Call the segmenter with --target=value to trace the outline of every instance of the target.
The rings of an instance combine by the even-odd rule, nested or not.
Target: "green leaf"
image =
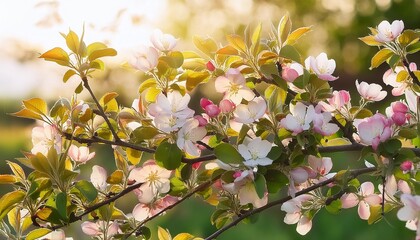
[[[292,25],[292,23],[290,19],[289,14],[285,14],[281,19],[279,23],[277,31],[278,31],[278,36],[279,44],[281,47],[288,37],[291,31]]]
[[[301,58],[300,54],[296,49],[296,48],[290,45],[286,45],[282,47],[279,54],[280,56],[297,62],[299,63],[301,62]]]
[[[210,76],[210,74],[208,71],[198,72],[187,70],[186,75],[187,73],[186,80],[186,85],[187,91],[191,91],[198,85],[208,80]]]
[[[404,47],[408,46],[409,44],[418,42],[419,40],[419,34],[412,30],[408,29],[399,35],[397,39],[401,46]]]
[[[99,49],[94,51],[88,55],[88,59],[91,61],[92,61],[98,58],[109,56],[115,56],[117,55],[117,51],[115,49],[111,48],[106,48],[102,49]]]
[[[75,185],[76,189],[78,189],[83,196],[90,202],[94,201],[96,198],[98,194],[97,190],[91,182],[84,180],[79,180],[81,181],[77,181]]]
[[[56,47],[42,54],[39,58],[42,58],[47,61],[51,61],[55,62],[60,65],[64,66],[68,66],[70,60],[68,54],[62,48]]]
[[[52,232],[52,230],[47,228],[40,228],[33,230],[27,234],[26,239],[27,240],[33,240],[38,239],[46,235],[51,232]]]
[[[13,162],[7,161],[6,161],[12,171],[16,177],[17,177],[24,180],[26,179],[26,176],[24,171],[21,166]]]
[[[68,48],[73,52],[77,54],[79,52],[79,48],[80,44],[79,39],[76,33],[70,30],[65,39],[66,39],[66,43]]]
[[[193,42],[196,48],[206,55],[211,58],[214,58],[215,52],[216,52],[218,48],[216,43],[213,39],[209,38],[206,38],[204,39],[198,36],[193,36]]]
[[[81,83],[76,87],[75,92],[77,94],[79,94],[83,91],[84,87],[83,86],[83,82],[79,82]]]
[[[69,79],[71,77],[77,73],[73,70],[71,69],[67,71],[66,72],[63,77],[63,82],[66,83]]]
[[[251,42],[252,44],[251,49],[254,56],[257,56],[259,51],[260,45],[260,41],[262,28],[262,24],[260,22],[254,31],[252,35]]]
[[[399,136],[407,139],[413,139],[417,137],[417,133],[415,129],[405,128],[401,128],[399,132],[398,133]]]
[[[292,45],[296,44],[297,40],[307,33],[307,32],[311,31],[312,27],[302,27],[300,28],[299,28],[290,33],[290,34],[287,38],[285,45]]]
[[[146,126],[143,126],[136,128],[132,133],[135,138],[136,142],[142,142],[142,141],[154,138],[159,132],[159,130],[154,127]]]
[[[372,57],[370,69],[371,69],[375,68],[379,66],[393,55],[393,53],[390,49],[384,48],[380,50]]]
[[[227,143],[221,143],[214,148],[214,152],[217,158],[223,162],[227,164],[242,164],[244,160],[243,158],[235,148],[231,145]]]
[[[182,152],[174,142],[174,144],[168,143],[170,142],[166,141],[160,144],[157,148],[155,154],[155,159],[159,166],[160,165],[169,170],[173,170],[179,167],[181,163],[182,157]]]
[[[265,176],[266,181],[267,189],[269,193],[276,193],[281,189],[286,186],[289,182],[289,180],[287,176],[282,172],[280,170],[272,169],[268,169],[264,176]]]
[[[247,48],[245,43],[241,36],[235,34],[231,34],[226,36],[227,40],[231,46],[240,51],[245,53]]]
[[[363,41],[366,44],[370,46],[379,46],[383,45],[383,43],[376,41],[375,37],[372,35],[368,35],[370,36],[367,36],[359,38],[359,40]]]
[[[123,180],[124,174],[122,170],[115,170],[113,173],[108,176],[106,182],[110,184],[121,184]]]
[[[419,51],[420,49],[420,42],[415,42],[417,43],[411,44],[410,45],[406,47],[406,52],[409,54],[413,54]]]
[[[266,180],[262,174],[257,173],[255,177],[254,182],[255,189],[259,198],[262,199],[264,196],[267,188],[266,181]]]
[[[164,56],[160,57],[160,60],[165,62],[170,67],[175,69],[181,67],[184,61],[184,57],[182,53],[178,51],[172,51],[166,56]]]
[[[67,218],[67,197],[66,193],[62,192],[61,192],[57,194],[56,199],[56,207],[57,211],[61,217],[61,218],[66,220]]]
[[[326,205],[326,210],[330,213],[334,214],[338,214],[340,212],[342,205],[341,201],[342,200],[338,199],[333,201],[328,205]]]
[[[0,199],[0,220],[2,220],[8,213],[8,212],[14,208],[16,204],[20,203],[24,198],[26,194],[24,193],[26,192],[19,190],[15,190],[17,191],[10,192],[3,195]]]
[[[247,124],[243,124],[238,135],[237,140],[237,144],[241,144],[244,140],[247,135],[247,134],[250,129],[250,128]]]

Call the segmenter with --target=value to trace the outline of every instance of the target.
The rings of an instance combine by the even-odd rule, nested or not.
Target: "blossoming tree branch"
[[[133,235],[148,239],[154,234],[144,225],[193,196],[216,207],[209,220],[218,230],[209,236],[194,236],[186,232],[172,237],[168,230],[159,227],[157,235],[159,239],[213,239],[240,222],[267,209],[279,206],[285,213],[285,224],[296,224],[297,233],[305,235],[316,222],[316,215],[323,207],[332,214],[357,206],[359,217],[371,224],[390,214],[395,214],[420,239],[419,150],[415,147],[420,145],[419,116],[420,72],[408,56],[420,50],[420,31],[405,29],[402,21],[382,22],[365,37],[359,38],[365,43],[378,49],[371,62],[371,69],[387,63],[390,69],[383,74],[383,83],[392,86],[392,96],[400,96],[400,100],[391,103],[384,113],[369,110],[369,103],[383,101],[388,94],[379,84],[356,81],[355,86],[360,96],[351,102],[349,91],[332,89],[328,82],[341,80],[334,73],[335,61],[322,52],[317,56],[302,57],[295,47],[299,39],[312,28],[308,27],[293,29],[290,18],[286,14],[264,39],[261,24],[252,29],[248,26],[242,35],[227,35],[227,45],[218,44],[210,38],[194,37],[193,42],[197,51],[177,51],[177,38],[158,30],[150,37],[151,45],[140,49],[130,63],[131,67],[144,73],[149,78],[140,84],[137,99],[133,99],[132,106],[122,106],[117,102],[118,92],[109,92],[99,97],[91,87],[92,72],[105,68],[103,58],[116,55],[117,51],[99,42],[87,43],[73,31],[63,35],[68,49],[53,48],[39,57],[61,65],[67,70],[62,78],[65,83],[72,76],[81,80],[71,99],[62,98],[50,107],[40,98],[24,99],[22,109],[12,115],[37,120],[41,124],[32,129],[33,148],[15,162],[7,162],[13,174],[0,176],[0,183],[12,185],[14,189],[0,198],[0,234],[11,239],[65,239],[65,226],[79,223],[84,233],[94,239],[125,239]],[[333,161],[328,153],[355,151],[367,167],[359,169],[338,169],[332,173]],[[108,145],[114,152],[115,170],[111,172],[96,164],[91,147],[99,144]],[[201,110],[190,109],[190,93],[201,84],[214,85],[219,103],[203,97],[200,102]],[[115,201],[128,194],[134,194],[138,200],[129,212],[121,211]],[[82,164],[93,164],[89,180],[79,175]],[[90,99],[81,100],[77,95],[83,91],[90,93]],[[372,181],[358,180],[360,175],[369,175]],[[31,169],[30,173],[23,171],[21,164]]]

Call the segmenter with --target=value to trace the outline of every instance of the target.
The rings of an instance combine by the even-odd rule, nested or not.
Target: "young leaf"
[[[370,69],[371,69],[375,68],[379,66],[393,55],[393,52],[390,50],[386,48],[384,48],[379,51],[372,57]]]
[[[7,214],[10,210],[14,208],[15,205],[23,200],[25,196],[26,195],[24,191],[18,190],[15,191],[7,193],[0,198],[0,220],[2,220]]]
[[[113,56],[117,55],[117,51],[115,49],[111,48],[103,48],[105,49],[101,49],[93,51],[89,56],[88,54],[88,58],[91,62],[92,61],[98,58],[109,56]]]
[[[214,150],[216,157],[223,162],[229,164],[242,164],[244,160],[243,158],[235,148],[231,145],[227,143],[222,143],[218,145],[217,145]]]
[[[370,35],[368,36],[367,36],[359,38],[359,40],[363,41],[366,44],[370,46],[379,46],[384,45],[380,42],[376,41],[374,36]]]
[[[161,240],[172,240],[172,238],[168,230],[166,230],[159,226],[158,229],[158,239]]]
[[[40,228],[33,230],[27,234],[26,239],[27,240],[31,240],[40,239],[44,236],[51,232],[52,232],[52,230],[47,228]]]
[[[15,176],[14,175],[4,174],[0,174],[0,184],[12,184],[17,182],[17,180]]]
[[[71,69],[67,71],[66,72],[63,77],[63,82],[66,83],[69,79],[71,77],[77,73],[73,70]]]
[[[24,171],[21,166],[15,163],[8,161],[7,162],[7,163],[16,177],[17,177],[24,180],[26,179],[26,176]]]
[[[179,167],[181,163],[182,156],[182,152],[181,151],[176,144],[172,144],[166,141],[160,144],[157,148],[155,153],[155,157],[156,161],[159,165],[164,167],[169,170],[173,170]]]
[[[55,62],[60,65],[64,66],[68,66],[70,61],[67,52],[65,52],[62,48],[56,47],[42,54],[39,58],[42,58],[47,61],[51,61]]]
[[[290,33],[290,34],[287,38],[285,42],[285,45],[292,45],[296,44],[297,40],[307,33],[307,32],[311,31],[311,27],[303,27],[299,28]]]
[[[233,34],[226,36],[227,40],[231,46],[238,50],[239,51],[246,53],[246,45],[242,38],[242,37],[238,36],[240,35]]]
[[[281,47],[286,40],[290,33],[292,25],[292,23],[288,14],[285,14],[281,19],[279,23],[277,31],[278,31],[278,36],[279,44]]]
[[[255,189],[259,198],[262,199],[264,196],[267,188],[266,185],[266,181],[263,175],[258,173],[257,173],[254,181]]]
[[[79,48],[80,44],[79,39],[76,33],[70,30],[65,39],[66,39],[66,43],[68,48],[73,52],[77,54],[78,54],[79,50]]]
[[[216,43],[213,39],[209,38],[204,39],[198,36],[193,36],[193,43],[198,50],[199,50],[206,55],[211,58],[214,58],[214,55],[218,48]]]
[[[39,114],[46,115],[48,111],[46,102],[42,99],[38,98],[31,98],[33,99],[23,100],[23,103],[24,107],[31,111],[36,113]]]
[[[75,185],[76,189],[78,189],[83,196],[90,202],[91,202],[97,198],[98,193],[96,189],[92,183],[88,181],[84,180],[79,180],[81,181],[77,181]]]
[[[290,45],[286,45],[282,47],[279,54],[280,56],[297,62],[301,62],[301,57],[299,53],[296,49],[296,48]]]

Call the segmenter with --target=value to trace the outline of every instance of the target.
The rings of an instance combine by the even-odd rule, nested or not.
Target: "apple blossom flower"
[[[139,203],[135,206],[132,212],[134,218],[138,221],[142,221],[155,215],[161,212],[161,211],[174,204],[178,201],[178,198],[168,195],[164,196],[166,197],[161,198],[154,202],[149,204]]]
[[[349,92],[345,90],[342,90],[338,91],[333,91],[332,95],[333,96],[327,99],[328,104],[324,102],[319,102],[321,105],[324,111],[330,112],[339,111],[341,114],[344,107],[347,112],[351,107],[350,100],[351,98]]]
[[[336,61],[332,59],[328,59],[327,54],[322,52],[316,58],[312,56],[310,56],[306,59],[305,60],[305,67],[308,71],[310,70],[316,74],[320,79],[328,81],[333,81],[339,78],[332,75],[336,67]]]
[[[362,119],[358,119],[354,120],[353,125],[357,128],[360,139],[361,142],[368,145],[372,145],[372,149],[376,150],[380,142],[383,142],[390,138],[392,134],[392,120],[387,118],[379,113],[377,113],[371,117],[366,118]]]
[[[155,68],[157,66],[158,62],[159,54],[157,50],[155,48],[142,46],[137,53],[134,58],[135,59],[131,61],[131,64],[134,68],[144,72],[148,72]]]
[[[402,20],[394,20],[391,25],[388,21],[383,21],[377,26],[378,33],[374,36],[376,41],[383,43],[391,42],[392,41],[397,37],[400,35],[404,28],[404,24]]]
[[[170,51],[174,49],[177,43],[177,39],[173,36],[170,34],[164,34],[161,30],[157,29],[156,28],[150,38],[150,40],[151,42],[155,48],[163,52]]]
[[[264,116],[267,106],[265,100],[261,97],[257,97],[252,100],[252,101],[248,102],[248,104],[239,104],[234,111],[235,121],[246,124],[252,123],[261,118]]]
[[[210,104],[205,107],[206,114],[211,118],[217,117],[220,114],[221,110],[217,105],[213,104]]]
[[[246,82],[244,77],[238,69],[231,69],[233,68],[227,70],[224,76],[219,76],[215,81],[215,87],[217,92],[224,93],[224,98],[229,99],[236,105],[240,103],[244,99],[248,101],[252,100],[255,95],[253,91],[248,87],[246,86]]]
[[[68,156],[74,161],[78,163],[83,164],[90,160],[95,156],[95,152],[90,153],[89,148],[84,146],[78,147],[74,145],[71,145],[69,148],[68,152]]]
[[[356,81],[356,86],[357,90],[361,96],[365,99],[369,101],[380,101],[384,99],[386,97],[387,93],[386,91],[382,91],[382,87],[379,85],[374,83],[370,84],[367,83],[362,81],[359,85],[359,83],[360,82]]]
[[[81,224],[82,231],[87,235],[93,237],[103,236],[107,236],[106,240],[110,239],[120,231],[118,223],[115,221],[106,222],[106,221],[99,220],[95,222],[92,222],[86,221]]]
[[[373,183],[369,182],[363,182],[360,187],[359,193],[355,194],[356,193],[348,193],[344,194],[341,198],[342,206],[343,209],[351,208],[358,205],[358,213],[360,218],[364,220],[368,219],[370,215],[370,206],[380,205],[381,201],[381,197],[374,193],[374,187]]]
[[[312,221],[309,217],[302,213],[303,203],[309,201],[314,197],[308,194],[304,194],[299,196],[298,196],[282,204],[281,209],[281,210],[286,212],[286,215],[284,219],[284,222],[289,225],[298,223],[297,224],[297,226],[296,231],[301,235],[305,235],[311,230],[312,226]]]
[[[192,156],[196,157],[200,156],[200,151],[195,144],[197,141],[202,140],[207,133],[205,127],[200,127],[199,124],[199,120],[192,118],[188,119],[181,129],[178,131],[177,146],[181,149],[182,149],[187,153]]]
[[[73,238],[71,237],[66,237],[64,231],[60,229],[52,231],[51,232],[45,235],[40,238],[37,238],[37,240],[73,240]]]
[[[292,63],[282,66],[282,70],[281,75],[282,73],[282,78],[288,82],[292,82],[297,78],[302,75],[303,75],[303,66],[300,64],[296,62],[292,62]]]
[[[44,122],[43,126],[37,126],[32,129],[32,139],[33,147],[31,150],[32,153],[35,154],[39,152],[46,156],[51,147],[52,147],[58,152],[56,153],[61,153],[62,140],[60,135],[56,127],[57,126],[45,124]]]
[[[393,96],[399,96],[403,94],[404,94],[405,90],[408,86],[407,82],[399,82],[397,81],[397,77],[398,73],[404,70],[405,70],[405,68],[400,66],[396,66],[394,70],[392,69],[387,70],[384,74],[383,77],[383,82],[387,85],[389,85],[393,87],[392,91],[391,92]]]
[[[398,202],[396,198],[397,195],[398,197],[398,194],[405,193],[411,193],[411,190],[407,182],[403,180],[400,180],[397,182],[394,175],[390,175],[386,177],[385,186],[385,194],[382,193],[384,189],[382,184],[379,184],[378,187],[380,193],[384,195],[384,201],[394,203]]]
[[[238,150],[241,155],[244,159],[245,160],[244,164],[249,167],[255,167],[259,165],[264,166],[266,166],[272,164],[273,160],[268,158],[267,157],[267,156],[270,151],[272,147],[272,145],[269,141],[265,140],[263,140],[259,137],[252,139],[247,138],[244,140],[244,144],[239,144],[238,146]]]
[[[191,109],[187,107],[190,100],[190,96],[186,93],[183,97],[180,92],[176,91],[172,91],[174,92],[169,92],[166,97],[162,92],[157,97],[156,102],[149,105],[148,110],[149,114],[154,117],[154,121],[157,128],[165,132],[169,132],[178,130],[185,123],[188,118],[192,118],[195,112]]]
[[[411,230],[417,230],[417,238],[420,238],[420,196],[418,195],[414,196],[410,194],[402,194],[400,198],[401,202],[405,205],[397,212],[397,217],[402,221],[407,221],[406,226],[408,228]]]
[[[339,127],[334,123],[330,123],[332,117],[331,113],[327,112],[323,112],[325,113],[316,113],[313,120],[314,131],[324,136],[329,136],[335,133],[339,130]]]
[[[256,208],[262,207],[267,204],[268,200],[268,195],[267,191],[262,198],[259,198],[255,188],[254,179],[254,174],[252,170],[246,170],[241,172],[237,172],[232,176],[235,178],[233,183],[222,183],[222,187],[227,191],[233,194],[238,194],[239,199],[240,201],[240,205],[245,205],[250,203]]]
[[[106,183],[107,177],[107,172],[103,167],[96,165],[95,164],[92,168],[92,172],[90,178],[91,182],[95,187],[96,188],[101,191],[106,191],[107,185],[107,181]]]
[[[130,173],[128,179],[130,180],[134,180],[138,183],[143,183],[138,189],[138,196],[139,202],[146,204],[150,203],[160,194],[167,193],[170,189],[170,183],[169,178],[171,177],[172,171],[170,171],[157,165],[154,160],[149,160],[143,164],[143,166],[138,168],[134,168]]]
[[[311,104],[309,107],[300,102],[297,102],[296,105],[290,105],[290,114],[289,114],[284,118],[280,121],[280,125],[290,131],[292,131],[292,135],[296,135],[310,128],[310,125],[315,117],[315,110],[313,106]]]
[[[414,170],[414,165],[412,161],[408,160],[405,161],[400,164],[400,168],[403,172],[405,174],[413,170]]]
[[[322,176],[326,176],[330,171],[331,170],[333,165],[330,157],[326,157],[318,158],[312,155],[309,155],[308,158],[308,163],[310,167],[318,173],[318,175]]]
[[[410,117],[408,113],[409,109],[407,105],[400,101],[396,101],[396,102],[391,103],[391,106],[386,108],[386,114],[388,118],[392,119],[394,123],[398,126],[401,126],[405,124],[409,118]]]
[[[219,107],[222,113],[230,113],[235,110],[236,106],[231,100],[227,99],[222,99],[219,104]]]
[[[418,114],[417,104],[419,100],[418,94],[410,90],[406,90],[408,91],[405,91],[405,96],[407,104],[411,112],[415,117],[417,120],[418,118],[417,114]]]

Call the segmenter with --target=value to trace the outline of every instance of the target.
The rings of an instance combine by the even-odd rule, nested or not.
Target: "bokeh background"
[[[153,29],[158,28],[179,38],[178,50],[195,50],[191,40],[193,35],[210,36],[220,43],[226,44],[224,36],[231,33],[241,34],[246,25],[262,23],[266,35],[272,23],[276,24],[286,12],[290,13],[294,28],[313,25],[313,31],[304,37],[298,47],[304,58],[324,51],[338,63],[335,75],[341,78],[331,84],[337,89],[355,90],[354,83],[356,79],[379,83],[384,86],[382,79],[386,66],[370,71],[370,60],[376,49],[365,45],[357,38],[369,34],[368,27],[374,27],[383,20],[403,20],[407,28],[420,28],[420,0],[303,0],[299,1],[281,0],[166,0],[74,1],[42,0],[27,1],[19,0],[3,0],[0,5],[0,173],[9,172],[5,162],[21,156],[20,150],[31,150],[30,135],[34,122],[12,117],[6,114],[20,110],[20,100],[32,97],[41,97],[52,103],[60,97],[70,98],[79,81],[76,77],[65,84],[60,79],[66,69],[39,59],[39,54],[53,47],[65,44],[59,32],[65,33],[70,29],[80,34],[84,25],[86,42],[103,41],[120,52],[117,57],[107,59],[108,68],[97,75],[92,82],[94,90],[98,96],[108,91],[120,92],[118,101],[127,107],[137,95],[137,89],[143,78],[142,74],[128,71],[122,68],[121,64],[130,59],[138,46],[150,44],[149,37]],[[385,219],[371,226],[358,218],[356,210],[344,210],[336,217],[323,210],[316,215],[312,230],[305,236],[297,235],[294,224],[290,226],[283,223],[284,214],[278,206],[258,215],[257,224],[239,224],[217,239],[265,239],[269,240],[304,239],[409,239],[414,237],[414,233],[406,229],[403,224],[390,214]],[[182,204],[180,208],[169,211],[167,216],[151,222],[149,226],[155,231],[157,224],[170,230],[173,236],[180,232],[188,232],[204,237],[215,231],[209,220],[213,208],[193,199]],[[98,147],[95,159],[82,168],[82,174],[88,178],[93,164],[105,165],[111,171],[114,167],[111,150],[106,147]],[[362,166],[363,162],[356,162],[358,154],[334,154],[333,159],[336,169],[345,168],[349,163],[353,167]],[[79,226],[75,225],[65,231],[76,239],[84,239]],[[126,212],[136,203],[133,196],[123,199]],[[0,195],[8,190],[8,186],[0,186]],[[372,110],[384,110],[379,106],[371,105]],[[394,97],[388,97],[387,101],[396,101]],[[420,63],[420,59],[411,58],[415,62]],[[88,98],[83,92],[81,98]]]

